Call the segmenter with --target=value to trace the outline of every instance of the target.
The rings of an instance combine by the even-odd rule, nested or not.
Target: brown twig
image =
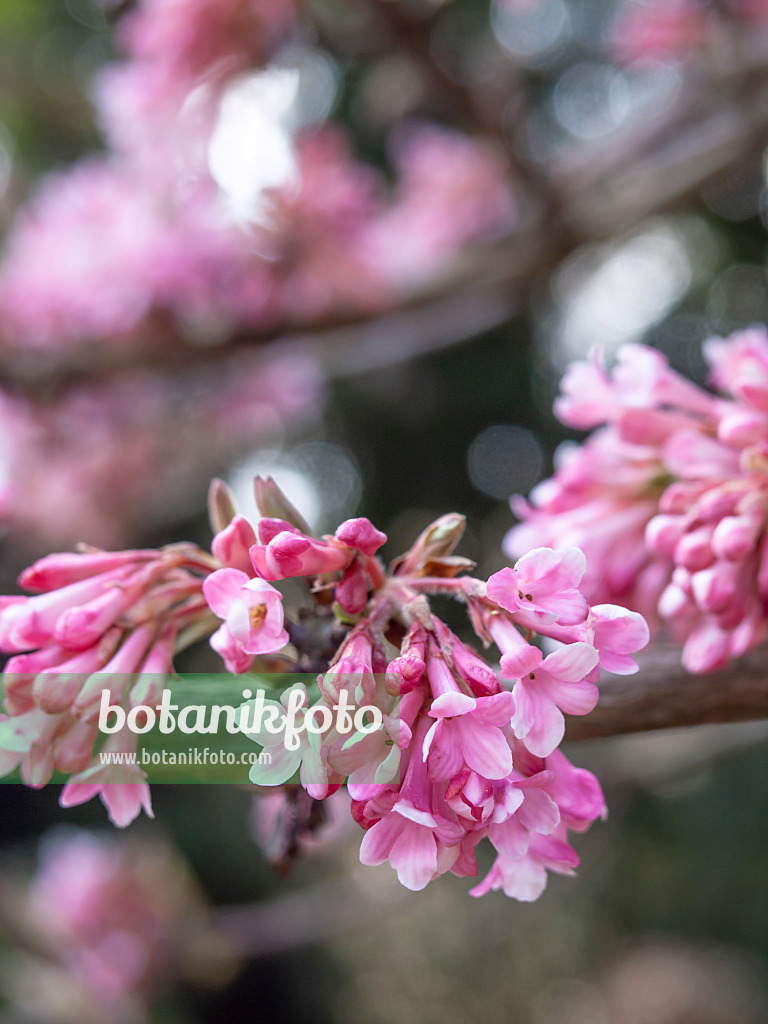
[[[740,659],[721,671],[705,676],[691,676],[682,668],[678,646],[654,649],[639,659],[640,671],[634,676],[609,676],[600,684],[601,694],[597,708],[589,716],[567,718],[566,737],[568,741],[590,740],[646,731],[720,723],[749,721],[768,718],[768,650],[761,648]]]

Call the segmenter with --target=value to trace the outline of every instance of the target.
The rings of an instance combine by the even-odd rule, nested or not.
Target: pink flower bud
[[[69,729],[58,737],[55,743],[53,752],[56,770],[68,774],[83,771],[89,764],[93,751],[93,747],[98,735],[98,728],[96,724],[89,724],[82,721],[73,721]]]
[[[738,568],[734,563],[719,561],[711,567],[693,574],[691,580],[694,599],[701,611],[712,614],[725,611],[736,596],[738,585]]]
[[[677,543],[683,535],[687,527],[688,521],[686,517],[681,515],[660,514],[655,516],[648,522],[645,532],[645,541],[648,548],[666,557],[671,558]]]
[[[11,604],[0,610],[0,650],[19,652],[42,646],[51,641],[59,619],[68,609],[77,608],[100,596],[107,583],[124,579],[127,574],[123,571],[101,575],[69,585],[57,590]]]
[[[80,652],[54,668],[42,671],[36,678],[33,688],[33,693],[38,706],[48,714],[56,714],[69,709],[80,692],[88,676],[95,672],[99,672],[107,663],[117,647],[121,636],[120,629],[112,629],[101,638],[99,642],[90,648]]]
[[[696,674],[711,672],[726,665],[730,656],[730,643],[729,634],[714,624],[705,622],[695,628],[687,640],[683,649],[682,662],[687,671]]]
[[[33,687],[36,676],[42,671],[61,664],[71,656],[71,652],[54,644],[29,654],[17,655],[9,659],[3,671],[4,704],[6,711],[15,716],[30,710],[36,706],[33,694]]]
[[[294,533],[300,536],[307,535],[295,525],[287,521],[280,519],[265,517],[258,521],[258,530],[259,540],[262,545],[267,545],[276,537],[283,532]]]
[[[712,538],[712,549],[717,558],[737,561],[746,558],[754,549],[758,539],[765,526],[765,517],[761,513],[752,515],[726,516],[715,527]]]
[[[372,556],[387,540],[387,535],[377,529],[367,518],[362,517],[345,521],[336,529],[335,536],[337,540],[354,548],[365,555]]]
[[[84,649],[94,644],[113,623],[138,600],[158,571],[157,565],[152,565],[118,581],[110,581],[99,595],[83,605],[65,610],[57,621],[53,636],[55,640],[63,646],[75,650]]]
[[[242,516],[236,515],[223,530],[215,536],[211,546],[212,553],[221,562],[223,566],[237,569],[251,576],[253,575],[253,567],[249,553],[250,549],[256,542],[255,532],[249,521]]]
[[[676,563],[692,572],[696,572],[708,568],[715,560],[711,546],[713,527],[710,523],[683,535],[675,546],[674,557]]]
[[[347,614],[355,616],[363,612],[368,602],[368,585],[363,567],[357,558],[345,571],[342,579],[336,587],[335,593],[336,599],[341,607]]]
[[[102,669],[88,678],[76,698],[71,708],[72,714],[86,722],[91,722],[98,716],[102,690],[107,689],[110,693],[110,702],[116,701],[121,704],[129,677],[137,672],[143,658],[155,634],[155,626],[146,623],[132,632],[126,637],[117,651]]]
[[[147,656],[139,676],[130,691],[128,701],[131,708],[141,705],[153,707],[160,701],[168,680],[168,676],[172,669],[172,662],[177,631],[175,623],[168,621]]]
[[[139,563],[157,559],[157,552],[152,550],[129,550],[117,552],[56,553],[40,559],[22,572],[19,578],[19,585],[27,590],[45,592],[56,590],[68,585]]]
[[[661,618],[673,620],[682,614],[682,612],[693,607],[691,599],[687,593],[679,586],[672,581],[666,587],[662,593],[659,601],[658,610]]]
[[[742,448],[756,443],[766,436],[768,429],[768,416],[755,411],[739,407],[734,407],[725,414],[718,424],[718,438],[721,442],[734,448]]]
[[[332,706],[338,702],[342,690],[353,691],[353,702],[358,705],[375,703],[376,688],[373,672],[373,642],[361,623],[346,639],[341,647],[337,658],[326,672],[318,678],[319,689],[326,702]]]
[[[487,663],[450,631],[437,616],[433,616],[434,627],[444,654],[452,663],[459,675],[475,696],[487,696],[500,691],[501,687],[496,675]]]
[[[250,555],[254,568],[262,579],[273,581],[300,576],[318,575],[344,569],[352,561],[353,553],[349,547],[333,542],[319,541],[293,531],[283,531],[274,536],[267,545],[254,545],[250,550]]]

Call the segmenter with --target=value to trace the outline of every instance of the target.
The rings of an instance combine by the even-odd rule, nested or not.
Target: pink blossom
[[[24,782],[35,787],[47,784],[55,770],[70,776],[62,796],[65,805],[81,802],[99,793],[114,822],[122,826],[132,820],[142,806],[152,812],[144,773],[135,765],[105,765],[93,754],[98,734],[95,720],[98,699],[105,688],[119,705],[141,697],[159,699],[171,666],[179,628],[198,625],[209,615],[202,593],[203,579],[217,563],[192,545],[178,544],[158,551],[102,552],[91,549],[76,555],[50,555],[23,572],[20,579],[43,593],[0,602],[0,641],[7,650],[28,651],[9,659],[4,671],[7,716],[0,723],[0,770],[4,775],[19,765]],[[136,735],[126,733],[110,736],[104,749],[135,753]],[[126,692],[128,679],[134,685]]]
[[[62,790],[60,801],[62,807],[76,806],[89,800],[98,795],[106,809],[113,824],[121,829],[128,826],[143,809],[149,818],[153,817],[149,787],[146,782],[146,775],[138,765],[120,764],[103,764],[101,758],[94,758],[90,765],[80,772],[71,776]],[[136,753],[137,743],[136,735],[126,730],[108,736],[101,752],[124,753]]]
[[[486,779],[498,779],[507,776],[512,768],[512,754],[501,728],[510,724],[514,709],[513,695],[504,691],[490,696],[477,698],[462,693],[441,656],[434,653],[427,660],[427,671],[433,698],[428,715],[436,720],[425,736],[423,747],[423,758],[427,761],[430,779],[445,780],[457,774],[466,765]]]
[[[209,73],[214,73],[222,63],[228,72],[250,61],[262,62],[285,33],[293,19],[294,9],[291,0],[142,0],[137,9],[121,25],[121,41],[131,55],[163,66],[170,82],[190,86]]]
[[[711,382],[721,391],[731,395],[749,408],[761,413],[768,413],[768,334],[764,326],[756,325],[747,330],[734,333],[728,339],[710,338],[704,344],[704,353],[711,367]]]
[[[587,554],[588,570],[583,584],[591,600],[615,599],[648,616],[653,610],[684,645],[683,662],[691,672],[711,671],[759,643],[767,632],[763,606],[768,580],[762,570],[768,509],[768,485],[765,468],[768,449],[768,343],[764,329],[755,327],[726,339],[711,339],[704,348],[713,368],[713,383],[727,393],[721,398],[710,395],[669,370],[662,355],[635,345],[610,374],[594,366],[571,371],[565,380],[569,392],[558,411],[585,424],[591,422],[584,409],[609,421],[558,467],[554,478],[538,488],[532,503],[515,505],[524,522],[506,539],[510,548],[535,543],[579,543]],[[616,671],[632,670],[631,651],[607,642],[607,623],[601,623],[601,660]],[[588,381],[591,375],[597,381],[596,402],[577,394],[574,380]],[[628,413],[634,413],[632,432],[627,430]]]
[[[234,566],[248,557],[260,574],[313,576],[320,614],[304,613],[290,636],[303,664],[320,660],[319,697],[313,704],[303,683],[288,687],[273,701],[259,694],[243,706],[239,727],[271,757],[251,766],[250,782],[271,788],[293,783],[296,775],[307,799],[306,822],[319,820],[311,809],[347,783],[353,817],[365,831],[360,854],[363,864],[389,860],[404,885],[417,890],[448,870],[460,877],[477,875],[476,846],[487,838],[500,854],[495,866],[475,893],[499,886],[521,899],[533,899],[545,884],[547,868],[570,872],[578,861],[567,841],[567,828],[582,830],[605,811],[597,781],[555,753],[564,729],[563,713],[584,714],[595,705],[600,660],[616,671],[632,671],[632,654],[645,642],[647,631],[640,615],[607,604],[590,609],[579,588],[584,566],[580,551],[537,549],[485,582],[465,574],[473,563],[451,554],[461,535],[462,516],[445,516],[429,526],[387,574],[377,554],[386,537],[364,518],[346,521],[332,534],[316,540],[294,524],[303,521],[273,483],[256,482],[258,509],[288,516],[260,519],[256,544],[253,529],[218,483],[209,504],[217,528],[213,557],[185,543],[154,551],[51,556],[25,571],[22,579],[43,593],[0,600],[0,639],[15,655],[7,667],[9,716],[0,719],[0,770],[19,768],[27,785],[44,786],[56,769],[70,776],[60,798],[66,807],[100,795],[115,825],[126,826],[143,808],[152,815],[146,777],[136,762],[102,764],[101,753],[135,755],[137,735],[124,731],[111,735],[97,756],[96,699],[103,691],[123,710],[160,701],[176,647],[213,631],[213,615],[224,621],[211,639],[231,672],[249,667],[257,655],[277,652],[287,641],[280,593],[266,580]],[[485,645],[494,640],[502,653],[502,673],[516,681],[513,692],[503,688],[489,664],[431,611],[427,596],[452,595],[465,603],[474,632]],[[681,569],[677,584],[686,601],[699,597],[718,607],[724,600],[723,582]],[[722,549],[737,555],[744,546],[744,522],[723,529]],[[341,605],[360,586],[357,621],[351,626]],[[545,658],[540,647],[545,639],[560,646]],[[374,717],[361,728],[357,714]],[[387,664],[393,644],[398,654]]]
[[[560,750],[555,750],[546,759],[546,769],[554,774],[545,784],[546,791],[557,804],[561,819],[568,828],[580,832],[585,831],[596,819],[608,816],[605,801],[599,782],[593,774],[585,769],[575,767]]]
[[[209,607],[220,618],[225,620],[211,639],[211,644],[222,656],[230,671],[241,672],[250,666],[255,655],[277,651],[288,643],[288,635],[283,625],[282,595],[266,581],[251,577],[237,569],[225,568],[213,572],[203,583],[203,591]]]
[[[435,875],[449,868],[459,853],[458,846],[465,830],[451,818],[449,809],[436,798],[434,785],[427,776],[426,767],[419,754],[425,739],[425,723],[423,718],[414,735],[410,761],[396,800],[389,811],[366,831],[360,850],[361,863],[369,865],[381,864],[387,859],[397,873],[401,884],[415,892],[423,889]]]
[[[395,284],[402,287],[431,276],[470,241],[498,237],[514,223],[515,209],[508,182],[509,169],[503,152],[487,140],[474,139],[430,125],[414,124],[398,130],[393,139],[392,150],[399,181],[389,209],[370,225],[369,244],[373,260]]]
[[[644,648],[649,641],[649,630],[646,621],[640,614],[615,605],[594,605],[590,610],[590,641],[598,652],[600,664],[605,670],[618,674],[634,674],[638,669],[638,665],[631,655]]]
[[[559,745],[564,733],[564,720],[562,712],[580,715],[586,714],[594,708],[598,699],[598,688],[586,678],[599,662],[599,654],[589,643],[577,642],[562,648],[547,656],[536,670],[516,683],[513,691],[516,707],[512,723],[516,736],[523,740],[530,751],[540,757],[546,757]]]
[[[548,869],[563,874],[573,874],[579,862],[578,857],[572,847],[562,840],[549,836],[536,836],[531,838],[527,853],[522,858],[511,858],[500,854],[485,879],[470,891],[470,895],[479,896],[501,888],[507,896],[525,902],[537,900],[546,887]]]
[[[506,789],[505,798],[497,799],[488,832],[489,839],[500,855],[514,859],[523,858],[528,851],[533,834],[550,835],[560,822],[560,812],[557,804],[544,789],[550,773],[543,772],[526,778],[514,773],[509,776],[501,788]]]
[[[578,588],[586,567],[584,555],[578,548],[561,548],[556,551],[548,548],[539,548],[530,552],[517,561],[514,568],[503,569],[489,578],[486,590],[488,597],[510,613],[524,610],[540,623],[556,622],[567,625],[583,621],[588,614],[588,604]]]
[[[149,845],[135,839],[125,845],[92,833],[71,829],[55,830],[44,838],[39,853],[39,867],[26,892],[19,887],[17,908],[27,930],[41,942],[47,953],[46,970],[59,969],[67,976],[66,994],[78,1007],[77,1013],[95,1021],[124,1021],[144,1018],[146,1000],[168,979],[168,965],[184,957],[183,938],[191,927],[202,936],[206,927],[199,896],[185,865],[156,839]]]

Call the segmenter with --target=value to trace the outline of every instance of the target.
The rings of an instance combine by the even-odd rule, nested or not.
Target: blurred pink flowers
[[[581,447],[570,447],[552,479],[536,488],[529,503],[517,499],[513,506],[524,521],[507,535],[506,550],[516,554],[534,543],[577,544],[587,553],[586,592],[594,599],[618,600],[645,613],[651,621],[662,620],[675,638],[683,642],[683,664],[692,672],[710,672],[760,643],[766,635],[768,486],[768,334],[758,326],[723,339],[710,339],[703,347],[719,397],[704,391],[672,371],[661,354],[640,345],[623,349],[610,375],[595,356],[590,363],[577,363],[567,371],[556,410],[565,423],[582,428],[602,425]]]
[[[217,968],[205,962],[203,950],[216,951],[219,957],[228,956],[220,938],[213,930],[204,901],[184,862],[160,840],[126,842],[74,829],[58,829],[47,835],[41,844],[38,870],[28,883],[14,885],[15,899],[3,911],[26,938],[22,948],[13,953],[12,967],[4,979],[4,995],[26,1016],[69,1024],[138,1024],[149,1019],[149,1004],[158,991],[177,977],[198,972],[198,977],[215,977]]]
[[[117,36],[125,58],[99,71],[92,93],[108,150],[51,175],[18,213],[0,264],[0,355],[23,379],[62,375],[65,382],[46,394],[46,404],[0,391],[0,522],[50,543],[71,543],[84,535],[103,544],[118,544],[130,537],[136,516],[161,509],[156,480],[165,478],[164,499],[175,496],[179,506],[214,467],[296,417],[311,415],[320,407],[322,371],[307,345],[300,356],[217,354],[218,345],[238,347],[298,324],[321,326],[383,311],[450,267],[466,246],[496,237],[515,223],[508,162],[500,145],[427,124],[400,125],[390,152],[394,184],[354,155],[342,128],[317,122],[272,121],[268,101],[250,93],[243,109],[262,120],[237,128],[239,140],[255,132],[265,149],[279,145],[285,173],[254,187],[245,211],[218,178],[213,153],[218,132],[241,91],[287,73],[279,48],[302,28],[291,0],[142,0],[119,22]],[[209,346],[217,373],[201,400],[194,372],[173,374],[172,367],[200,361],[200,345]],[[238,148],[226,154],[225,167],[244,181],[257,175]],[[231,407],[241,411],[233,436],[216,433],[216,416]],[[179,400],[185,404],[186,439],[176,445]],[[45,511],[53,503],[62,511],[53,521]],[[118,372],[134,360],[147,369]]]

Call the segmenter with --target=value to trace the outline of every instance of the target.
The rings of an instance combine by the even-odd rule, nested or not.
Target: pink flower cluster
[[[115,702],[130,708],[159,701],[176,649],[210,632],[212,618],[202,593],[202,580],[219,564],[191,544],[178,544],[159,550],[105,552],[94,549],[47,556],[23,571],[19,583],[35,596],[0,597],[0,651],[12,654],[2,673],[5,713],[0,718],[0,775],[20,768],[22,781],[36,789],[48,783],[55,771],[70,776],[61,796],[61,806],[77,805],[99,794],[116,826],[126,826],[143,809],[152,814],[145,773],[137,766],[104,765],[94,751],[99,735],[97,718],[102,691],[108,688]],[[110,735],[102,749],[135,753],[137,735],[125,730]],[[133,781],[125,782],[126,770]]]
[[[0,308],[3,313],[3,345],[8,349],[73,350],[105,341],[123,348],[145,344],[148,327],[161,337],[159,314],[169,313],[175,333],[183,339],[221,342],[242,329],[269,331],[284,325],[380,311],[450,265],[468,242],[498,235],[511,226],[513,211],[503,155],[493,145],[431,126],[417,126],[393,153],[398,186],[389,196],[373,169],[354,160],[341,131],[329,126],[295,138],[296,182],[270,192],[268,221],[248,224],[234,222],[205,168],[179,167],[185,187],[166,181],[173,156],[137,175],[134,161],[119,154],[109,159],[94,158],[50,178],[18,217],[0,269]],[[154,160],[164,148],[173,149],[174,125],[161,128],[162,146],[151,140],[148,149]]]
[[[683,663],[690,672],[713,671],[762,642],[768,629],[765,611],[768,587],[768,333],[759,325],[725,339],[711,339],[703,346],[718,396],[703,390],[674,372],[660,353],[639,345],[620,350],[616,366],[608,373],[598,357],[570,366],[555,410],[564,423],[584,430],[601,425],[582,445],[567,448],[552,478],[534,490],[530,503],[517,498],[512,505],[523,521],[508,534],[505,550],[514,555],[534,544],[577,544],[588,556],[585,590],[591,599],[617,600],[643,612],[652,620],[661,619],[677,640],[684,642]]]
[[[143,807],[151,814],[146,777],[135,764],[128,784],[125,765],[104,765],[95,755],[97,704],[104,688],[126,709],[159,702],[175,651],[206,635],[231,673],[247,672],[266,654],[284,670],[292,664],[281,651],[291,640],[300,670],[312,651],[324,650],[311,633],[332,641],[311,696],[302,682],[283,691],[275,709],[296,708],[305,717],[325,708],[328,717],[320,729],[302,731],[295,749],[281,735],[257,730],[250,737],[270,750],[270,764],[253,764],[249,778],[259,785],[283,785],[298,775],[311,800],[325,800],[347,783],[354,818],[365,830],[360,859],[369,865],[389,860],[405,886],[418,890],[446,870],[465,877],[478,874],[474,848],[487,837],[497,852],[495,864],[474,895],[498,888],[519,899],[536,899],[546,884],[547,869],[571,874],[579,859],[567,840],[569,830],[582,831],[606,810],[599,785],[591,773],[575,768],[558,749],[564,734],[564,714],[586,715],[597,703],[600,666],[622,674],[637,670],[631,655],[645,645],[649,631],[640,614],[607,604],[590,607],[580,588],[586,560],[579,550],[538,548],[484,582],[464,574],[473,564],[453,554],[464,528],[463,516],[446,515],[431,525],[387,571],[377,555],[387,537],[363,517],[345,521],[332,535],[315,538],[272,481],[257,480],[258,532],[234,507],[225,486],[216,482],[210,494],[211,519],[217,529],[210,556],[185,543],[154,551],[103,552],[94,550],[45,557],[23,573],[19,583],[36,596],[0,598],[0,650],[14,654],[4,672],[6,714],[0,722],[0,770],[5,774],[18,766],[27,785],[44,786],[55,770],[71,775],[60,800],[66,807],[100,794],[115,824],[126,825]],[[501,655],[498,673],[431,610],[427,596],[449,594],[465,604],[473,631],[486,646],[494,643]],[[306,577],[315,608],[287,624],[277,581]],[[332,721],[329,709],[342,702],[352,713],[376,707],[382,720],[376,729],[350,735]],[[135,751],[136,733],[110,733],[103,750]]]
[[[457,574],[472,564],[451,556],[464,528],[461,516],[446,516],[431,525],[387,574],[376,553],[387,538],[366,519],[347,520],[334,534],[317,540],[288,520],[262,518],[257,535],[246,519],[239,515],[215,538],[214,553],[231,567],[213,573],[204,583],[206,598],[223,623],[212,642],[233,672],[249,668],[255,655],[283,643],[282,623],[264,582],[309,576],[317,593],[333,595],[340,619],[352,625],[326,671],[319,675],[316,703],[302,683],[283,693],[275,710],[287,709],[296,697],[305,716],[337,706],[342,697],[352,711],[373,706],[381,710],[382,728],[350,739],[329,720],[319,731],[306,730],[293,750],[265,729],[251,737],[271,753],[270,765],[253,765],[249,778],[260,785],[281,785],[297,774],[311,798],[325,800],[347,782],[355,819],[366,831],[359,856],[365,865],[389,861],[406,887],[419,891],[439,874],[477,875],[475,847],[488,837],[498,854],[489,875],[472,891],[475,896],[499,888],[522,901],[538,898],[546,883],[546,869],[571,874],[579,860],[568,842],[568,830],[582,831],[606,810],[599,785],[590,773],[573,767],[560,751],[565,714],[587,714],[597,703],[600,663],[613,672],[633,672],[637,666],[630,656],[647,642],[648,628],[640,615],[608,604],[591,608],[578,587],[586,565],[579,550],[536,549],[486,582]],[[430,609],[426,594],[450,594],[466,604],[475,634],[501,651],[500,677]],[[535,635],[555,641],[549,654],[532,642]]]

